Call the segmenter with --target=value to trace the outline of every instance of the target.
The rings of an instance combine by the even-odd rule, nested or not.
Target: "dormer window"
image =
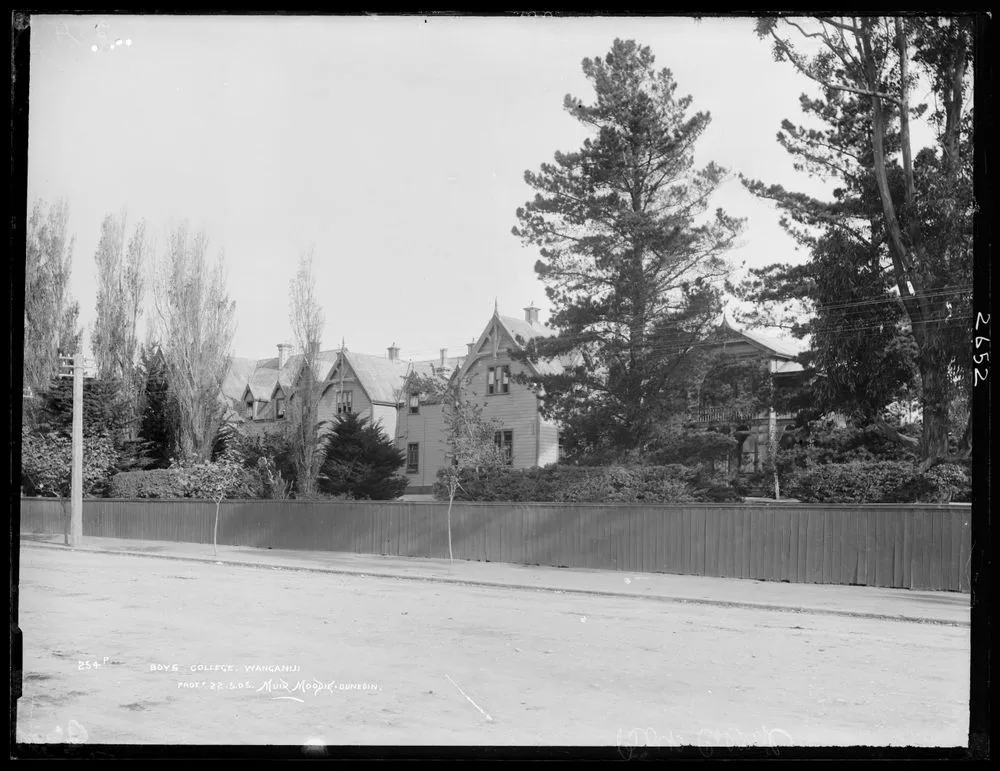
[[[252,399],[248,399],[245,405],[246,411],[246,417],[252,420],[254,417],[254,408],[255,404]]]
[[[275,414],[278,419],[284,418],[285,414],[285,399],[279,396],[275,400]]]
[[[509,366],[499,366],[497,367],[489,367],[487,373],[487,394],[504,394],[509,393],[510,381],[510,370]]]

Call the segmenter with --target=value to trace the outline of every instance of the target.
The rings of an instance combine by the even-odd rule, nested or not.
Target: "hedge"
[[[684,503],[702,501],[742,500],[731,488],[711,481],[701,482],[697,470],[676,464],[667,466],[605,467],[548,466],[526,469],[505,469],[477,472],[473,469],[463,469],[459,478],[460,486],[456,493],[456,500],[473,501],[548,502],[623,502]],[[439,500],[446,500],[448,495],[441,470],[433,492]]]
[[[221,468],[217,463],[203,463],[185,467],[171,467],[166,469],[142,470],[118,473],[111,478],[108,488],[108,497],[117,498],[191,498],[208,499],[216,497]],[[258,476],[248,469],[235,466],[227,476],[225,498],[264,498],[264,487]]]
[[[833,503],[908,503],[912,502],[943,503],[969,500],[971,480],[966,469],[956,464],[940,464],[922,473],[915,464],[905,461],[889,461],[873,462],[855,461],[846,463],[833,463],[813,466],[794,472],[785,488],[787,494],[804,502]]]
[[[117,473],[110,481],[108,492],[108,497],[115,498],[174,498],[185,497],[180,477],[176,469],[141,470]]]

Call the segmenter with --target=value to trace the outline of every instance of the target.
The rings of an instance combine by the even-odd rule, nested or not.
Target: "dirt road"
[[[969,628],[659,602],[630,597],[581,596],[172,561],[31,547],[21,552],[21,613],[25,652],[24,692],[19,705],[17,736],[20,742],[243,744],[520,745],[879,745],[948,746],[968,743]]]

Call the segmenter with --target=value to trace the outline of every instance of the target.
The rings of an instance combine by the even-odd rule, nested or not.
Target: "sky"
[[[561,108],[566,93],[592,101],[592,88],[581,72],[581,60],[606,54],[617,37],[651,47],[658,68],[670,68],[682,94],[693,95],[693,110],[710,112],[713,120],[696,147],[695,163],[717,162],[733,173],[711,203],[747,220],[740,247],[728,254],[735,268],[803,259],[770,205],[751,196],[736,178],[737,173],[815,193],[823,187],[796,170],[775,139],[782,119],[799,117],[798,98],[810,85],[787,64],[774,63],[769,45],[754,35],[752,18],[618,17],[524,17],[40,16],[31,18],[28,172],[28,201],[67,199],[74,244],[71,292],[80,304],[85,350],[95,315],[97,285],[94,256],[104,215],[126,209],[131,223],[143,218],[161,252],[170,226],[183,220],[208,233],[210,256],[224,255],[230,296],[236,302],[235,356],[274,357],[278,343],[290,340],[288,288],[302,250],[314,246],[317,292],[326,320],[322,347],[380,354],[396,343],[402,359],[434,358],[442,347],[457,356],[483,330],[496,304],[502,314],[518,316],[533,302],[544,324],[551,309],[533,267],[539,255],[512,235],[516,209],[535,195],[523,173],[581,145],[588,132]]]

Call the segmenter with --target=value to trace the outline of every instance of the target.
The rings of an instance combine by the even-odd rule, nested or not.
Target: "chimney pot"
[[[440,367],[444,368],[445,366],[447,354],[447,348],[440,348]]]
[[[289,343],[280,343],[277,345],[278,351],[278,370],[283,369],[288,360],[289,354],[292,347]]]
[[[540,310],[531,303],[528,307],[524,308],[525,314],[525,321],[529,323],[533,327],[538,325],[538,311]]]
[[[468,350],[468,356],[471,357],[473,356],[476,340],[474,339],[467,344]]]

